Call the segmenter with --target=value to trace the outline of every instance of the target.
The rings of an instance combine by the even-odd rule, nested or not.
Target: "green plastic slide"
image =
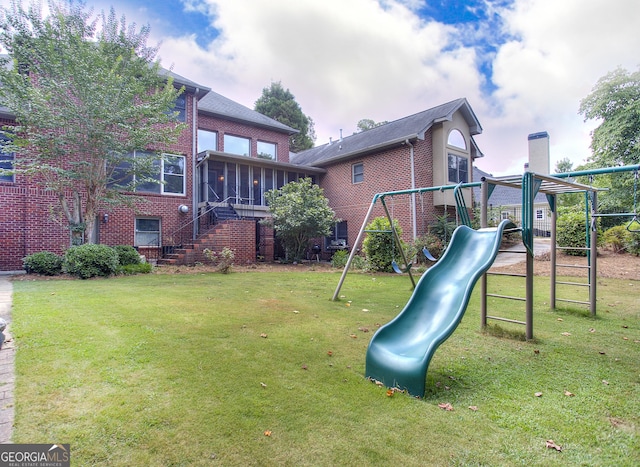
[[[436,349],[452,334],[464,315],[470,296],[477,281],[489,268],[497,256],[503,232],[510,221],[505,219],[497,228],[476,230],[463,225],[456,229],[445,252],[438,262],[422,276],[404,309],[391,321],[380,328],[369,343],[366,356],[366,376],[382,383],[388,387],[399,388],[414,396],[424,397],[426,374],[429,363]]]

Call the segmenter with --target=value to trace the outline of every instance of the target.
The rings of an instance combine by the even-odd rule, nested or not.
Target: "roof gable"
[[[461,98],[438,106],[344,138],[338,141],[333,142],[298,153],[291,159],[294,163],[302,165],[320,166],[343,159],[376,151],[389,146],[413,139],[423,139],[427,130],[437,123],[452,120],[454,113],[460,111],[467,122],[471,135],[480,134],[482,129],[476,116],[465,98]]]

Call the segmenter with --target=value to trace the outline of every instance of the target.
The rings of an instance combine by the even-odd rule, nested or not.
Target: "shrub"
[[[606,230],[603,235],[603,240],[606,247],[611,249],[614,253],[623,253],[625,249],[625,239],[627,231],[624,225],[619,225],[614,227],[613,227]]]
[[[117,245],[112,248],[118,253],[119,266],[131,265],[136,265],[141,263],[140,256],[134,247],[127,245]]]
[[[62,271],[62,258],[54,253],[47,251],[41,251],[43,252],[38,252],[23,258],[23,266],[27,273],[32,273],[51,276],[60,274]]]
[[[349,253],[345,250],[337,250],[333,255],[331,259],[331,265],[333,268],[337,268],[341,269],[345,267],[349,256]],[[350,267],[351,269],[362,270],[366,270],[368,266],[365,258],[359,255],[355,255],[352,260]]]
[[[438,216],[436,221],[429,226],[429,233],[441,240],[444,246],[450,241],[451,237],[457,226],[455,222],[449,221],[447,215]]]
[[[338,250],[336,251],[335,251],[331,259],[331,266],[334,268],[344,268],[347,262],[349,254],[346,250]]]
[[[102,276],[107,277],[116,273],[119,265],[118,254],[114,249],[106,245],[94,244],[84,244],[69,248],[65,254],[63,262],[63,271],[69,274],[85,279],[96,276]]]
[[[207,248],[203,250],[203,254],[205,258],[213,263],[216,267],[216,271],[226,274],[230,272],[233,265],[233,261],[235,257],[234,251],[227,247],[224,247],[219,254]]]
[[[567,212],[558,218],[557,223],[557,245],[562,248],[571,248],[564,251],[566,254],[576,256],[586,256],[586,233],[584,213],[576,212]],[[570,249],[572,248],[584,248],[580,250]]]
[[[624,244],[626,250],[629,253],[636,256],[640,256],[640,231],[640,223],[636,218],[626,225],[625,229]]]
[[[118,274],[127,275],[131,275],[151,273],[152,269],[152,265],[149,263],[140,263],[136,264],[129,264],[118,267]]]
[[[400,248],[406,248],[406,245],[402,240],[400,246],[395,240],[392,233],[389,232],[391,228],[389,221],[386,217],[378,217],[365,227],[369,232],[363,242],[363,250],[365,253],[367,262],[373,271],[390,272],[394,272],[391,264],[394,258],[401,257]],[[397,220],[394,219],[394,225],[399,237],[402,235],[402,230]]]

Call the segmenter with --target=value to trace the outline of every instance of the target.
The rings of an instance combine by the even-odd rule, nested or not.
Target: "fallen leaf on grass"
[[[268,430],[265,430],[264,433],[265,436],[270,437],[272,435],[272,431]]]
[[[308,369],[307,365],[305,364],[301,366],[301,369],[306,370]]]
[[[369,332],[369,329],[366,327],[359,327],[358,330],[359,330],[366,333],[367,332]]]
[[[628,340],[628,337],[624,337],[621,339],[625,340]]]
[[[364,312],[368,312],[371,310],[364,308],[361,310]]]
[[[293,310],[293,313],[297,314],[300,312],[297,310]]]
[[[562,334],[561,332],[561,335],[566,336],[571,336],[571,333],[567,332],[563,332]]]
[[[393,396],[395,391],[392,389],[388,389],[386,393],[387,397],[391,397]]]
[[[567,390],[565,390],[564,393],[565,396],[572,397],[576,395]]]
[[[265,388],[268,386],[264,383],[262,382],[260,383],[261,387]]]
[[[540,350],[536,349],[534,349],[534,354],[538,355],[539,353],[540,355]]]
[[[606,380],[602,380],[602,383],[605,385],[609,385],[609,382]]]
[[[446,411],[452,411],[454,410],[453,406],[449,403],[442,403],[438,404],[438,407]]]
[[[350,303],[346,303],[345,305],[346,307],[350,307],[352,305]]]
[[[473,411],[477,411],[478,409],[478,407],[476,406],[470,406],[467,408]]]
[[[353,334],[350,334],[350,337],[355,339],[356,337],[357,339],[357,335]]]
[[[535,395],[535,397],[542,397],[543,393],[541,392],[537,392],[533,395]]]
[[[261,333],[260,336],[262,338],[267,338],[267,334],[265,333]]]
[[[561,322],[564,320],[561,318],[557,318],[557,321]]]
[[[328,356],[332,356],[333,354],[333,353],[330,349],[327,353]]]
[[[605,352],[603,351],[599,351],[599,354],[604,355],[605,355]]]
[[[547,440],[546,443],[546,447],[549,449],[554,449],[559,452],[563,451],[562,450],[562,447],[558,445],[552,440]]]
[[[594,328],[590,328],[589,331],[591,333],[595,333],[595,329]]]

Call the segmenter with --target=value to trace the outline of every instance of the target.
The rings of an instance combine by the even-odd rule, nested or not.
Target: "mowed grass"
[[[523,326],[493,322],[485,332],[480,330],[478,286],[460,326],[437,351],[429,367],[424,400],[397,393],[393,395],[364,378],[366,346],[377,327],[395,317],[412,294],[407,276],[349,274],[337,302],[331,301],[340,272],[300,272],[169,275],[148,275],[84,281],[15,281],[12,330],[17,348],[15,443],[71,443],[73,466],[315,465],[427,465],[632,466],[640,464],[640,282],[600,279],[597,318],[591,318],[585,307],[575,306],[549,311],[549,278],[536,276],[534,340],[525,342]],[[489,314],[523,319],[524,303],[491,299]],[[524,295],[524,282],[518,278],[490,277],[490,286],[512,295]],[[545,447],[551,439],[562,451]],[[438,407],[449,402],[453,411]]]

